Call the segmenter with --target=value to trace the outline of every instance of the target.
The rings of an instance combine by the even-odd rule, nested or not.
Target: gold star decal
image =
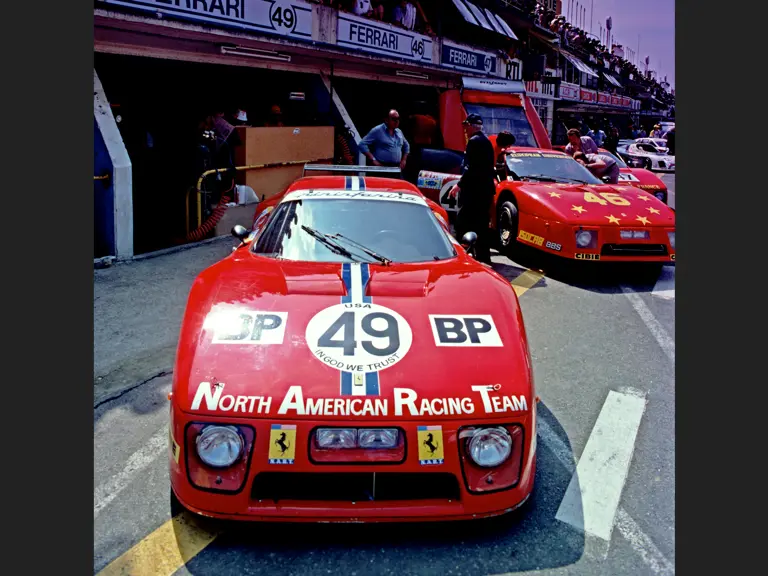
[[[648,196],[644,195],[638,195],[638,198],[641,200],[646,201],[646,202],[651,200],[652,199]]]
[[[650,222],[648,219],[642,216],[637,216],[637,218],[636,219],[641,222],[645,225],[649,224]]]
[[[620,219],[612,215],[608,216],[605,217],[612,223],[620,224]]]
[[[560,198],[561,196],[562,195],[556,192],[550,192],[550,197],[555,197]]]
[[[572,210],[577,212],[580,214],[587,211],[581,206],[574,206],[576,205],[572,206]]]
[[[654,208],[650,207],[647,208],[647,209],[650,213],[655,214],[660,214],[660,211]]]

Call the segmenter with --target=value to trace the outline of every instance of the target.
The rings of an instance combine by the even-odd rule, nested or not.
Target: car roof
[[[300,190],[356,190],[392,192],[422,196],[421,192],[412,184],[407,181],[393,178],[331,175],[327,176],[314,176],[302,177],[293,182],[286,190],[286,194]]]

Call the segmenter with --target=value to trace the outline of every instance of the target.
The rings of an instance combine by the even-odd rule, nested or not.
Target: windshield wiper
[[[301,228],[319,241],[335,253],[346,257],[354,261],[356,261],[353,254],[347,249],[331,240],[331,236],[313,229],[305,225],[301,225]]]
[[[354,245],[359,249],[380,262],[385,265],[390,265],[392,262],[392,260],[386,257],[380,255],[372,250],[353,240],[345,236],[340,233],[334,234],[329,236],[335,238],[339,238],[344,240]]]

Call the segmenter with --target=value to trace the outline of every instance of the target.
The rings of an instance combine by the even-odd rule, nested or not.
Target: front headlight
[[[592,241],[592,232],[590,231],[583,230],[576,233],[576,245],[582,248],[586,247],[590,245]]]
[[[673,230],[672,232],[668,232],[668,236],[670,245],[672,248],[673,249],[675,249],[675,233]]]
[[[478,466],[485,467],[495,467],[501,464],[510,457],[512,446],[512,440],[510,434],[505,428],[499,427],[485,428],[476,431],[469,443],[468,450],[469,456]]]
[[[243,452],[243,440],[235,427],[229,426],[207,426],[196,439],[196,447],[199,458],[207,465],[216,468],[222,468],[230,466],[238,460]]]
[[[315,436],[316,442],[318,447],[324,449],[349,449],[357,447],[357,429],[331,428],[321,428],[316,431]]]
[[[393,448],[397,446],[398,442],[399,433],[397,429],[360,429],[358,432],[358,443],[359,447],[364,449],[379,448]]]

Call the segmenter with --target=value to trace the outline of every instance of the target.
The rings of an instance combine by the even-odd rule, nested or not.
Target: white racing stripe
[[[625,294],[634,308],[671,362],[674,364],[675,360],[675,343],[673,339],[667,332],[654,316],[638,294],[630,288],[622,286],[622,290]]]
[[[122,471],[112,477],[94,491],[94,519],[107,506],[127,487],[137,474],[146,468],[164,451],[169,449],[169,435],[168,424],[166,424],[151,437],[144,446],[129,457]]]
[[[652,294],[654,296],[668,300],[675,299],[675,266],[664,266],[660,275],[653,289]]]

